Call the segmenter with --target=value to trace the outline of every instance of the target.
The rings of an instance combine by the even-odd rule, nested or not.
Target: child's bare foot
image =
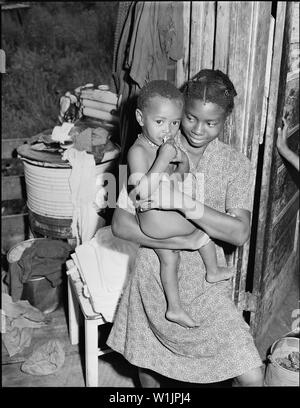
[[[186,328],[190,328],[198,326],[194,320],[182,309],[180,308],[181,309],[171,310],[167,310],[166,314],[166,318],[169,320],[174,322]]]
[[[227,280],[231,278],[234,274],[234,268],[222,267],[217,267],[216,271],[207,271],[206,276],[206,281],[210,283],[215,283],[221,281]]]

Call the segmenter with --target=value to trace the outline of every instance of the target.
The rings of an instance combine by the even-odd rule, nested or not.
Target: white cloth
[[[77,259],[76,263],[80,270],[79,271],[82,278],[87,287],[91,303],[94,311],[101,314],[107,322],[112,322],[114,317],[115,311],[117,306],[129,273],[132,268],[138,248],[137,244],[114,237],[110,227],[100,228],[94,238],[76,248],[75,253]]]
[[[51,136],[52,140],[62,143],[72,140],[72,138],[73,137],[69,136],[69,132],[74,125],[73,123],[64,122],[61,126],[55,126],[53,129],[52,134]]]
[[[92,154],[89,154],[85,151],[79,151],[76,149],[71,147],[65,151],[62,158],[69,161],[72,167],[69,183],[73,208],[73,214],[71,227],[73,235],[76,237],[78,245],[91,239],[99,227],[100,218],[97,213],[97,207],[95,203],[97,187],[96,184],[96,166],[94,158]]]

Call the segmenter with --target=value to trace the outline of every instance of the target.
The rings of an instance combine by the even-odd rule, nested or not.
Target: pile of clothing
[[[82,106],[83,111],[82,111],[85,116],[113,123],[118,123],[119,119],[117,115],[118,106],[118,99],[117,95],[109,90],[109,86],[101,85],[97,87],[99,88],[83,89],[81,92],[80,98]]]
[[[46,238],[44,239],[34,241],[30,247],[26,248],[18,260],[10,264],[10,272],[7,277],[9,286],[11,291],[12,300],[15,302],[21,299],[23,290],[24,283],[33,278],[40,277],[45,277],[50,283],[52,287],[56,287],[60,285],[62,281],[62,269],[72,249],[68,243],[60,240],[55,240]]]

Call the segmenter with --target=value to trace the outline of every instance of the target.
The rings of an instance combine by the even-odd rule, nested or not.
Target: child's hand
[[[167,139],[160,147],[159,152],[159,156],[161,156],[162,155],[166,161],[170,162],[176,159],[176,160],[180,161],[177,156],[179,156],[180,149],[176,146],[174,139]]]
[[[282,153],[280,154],[287,152],[289,149],[287,142],[288,125],[287,120],[287,116],[285,111],[282,119],[283,125],[283,126],[278,128],[278,132],[277,143],[276,143],[279,153]]]
[[[290,149],[287,143],[288,125],[287,120],[288,114],[285,110],[284,116],[282,119],[283,124],[283,128],[278,127],[278,135],[276,144],[279,152],[290,164],[299,171],[299,158],[297,153]]]

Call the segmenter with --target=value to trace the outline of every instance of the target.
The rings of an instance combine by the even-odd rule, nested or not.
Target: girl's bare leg
[[[251,370],[241,375],[236,377],[233,381],[233,386],[236,387],[250,387],[252,386],[261,387],[263,386],[264,378],[263,371],[261,367],[259,367]]]
[[[160,268],[161,280],[164,290],[167,302],[166,320],[167,319],[187,328],[196,327],[197,325],[195,321],[189,316],[187,312],[182,308],[179,296],[177,273],[179,258],[179,253],[174,251],[163,249],[154,249],[160,260]]]
[[[215,244],[210,240],[206,245],[202,246],[199,250],[201,256],[204,262],[206,269],[206,279],[209,283],[213,283],[229,279],[233,276],[234,272],[234,268],[222,267],[217,265],[217,260]]]

